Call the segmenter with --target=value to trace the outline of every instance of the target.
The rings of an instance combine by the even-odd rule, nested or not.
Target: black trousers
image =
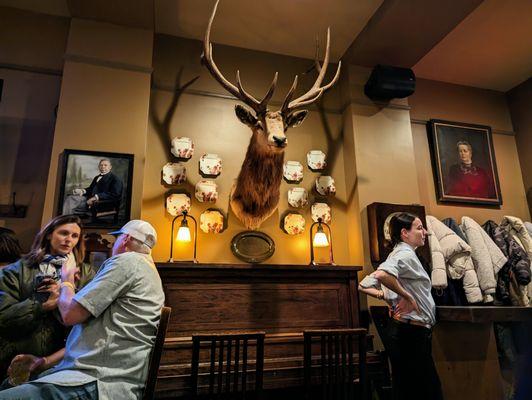
[[[392,375],[395,400],[443,400],[441,385],[432,356],[432,331],[424,327],[391,320],[388,326],[388,349],[392,366]]]

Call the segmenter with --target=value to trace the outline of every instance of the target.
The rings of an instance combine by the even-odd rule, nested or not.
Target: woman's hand
[[[47,278],[43,280],[42,285],[37,288],[37,292],[44,293],[51,293],[46,301],[42,303],[42,306],[45,311],[50,311],[56,308],[60,293],[60,284],[53,279]]]
[[[74,283],[79,279],[80,270],[77,266],[75,257],[71,252],[68,256],[67,261],[62,265],[61,272],[61,278],[63,282],[67,282]]]
[[[407,296],[401,297],[394,310],[394,317],[400,317],[413,311],[420,312],[418,305],[413,296],[408,293],[407,292]]]
[[[37,357],[33,355],[29,354],[21,354],[14,357],[10,364],[8,368],[8,375],[10,383],[16,386],[26,382],[29,380],[31,374],[40,372],[46,368],[46,361],[45,357]]]

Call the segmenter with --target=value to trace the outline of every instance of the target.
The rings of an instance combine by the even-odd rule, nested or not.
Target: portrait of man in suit
[[[110,202],[119,203],[122,196],[123,184],[121,180],[116,175],[111,172],[112,165],[110,160],[104,158],[99,161],[98,167],[100,174],[94,177],[90,185],[86,189],[77,188],[72,191],[72,195],[67,198],[63,205],[63,214],[84,214],[91,208],[100,202]]]
[[[98,156],[96,152],[82,152],[88,154],[66,154],[65,173],[62,191],[62,203],[58,211],[63,214],[75,214],[81,216],[87,226],[101,225],[105,227],[120,224],[129,212],[130,184],[132,162],[131,158],[112,157]]]

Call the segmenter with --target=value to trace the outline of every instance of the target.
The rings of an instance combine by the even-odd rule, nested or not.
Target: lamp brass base
[[[175,260],[171,258],[168,261],[168,263],[181,264],[188,264],[192,263],[196,264],[199,263],[197,259],[191,260]]]
[[[309,264],[309,265],[314,266],[335,266],[337,265],[333,262],[319,262],[311,261]]]

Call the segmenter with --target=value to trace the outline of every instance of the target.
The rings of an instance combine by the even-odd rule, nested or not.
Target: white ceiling
[[[50,15],[70,17],[70,12],[67,4],[67,0],[1,0],[0,5],[10,7],[41,13]]]
[[[413,68],[417,77],[506,92],[532,76],[532,0],[514,0],[510,1],[494,0],[486,0],[477,8],[441,41],[426,54]]]
[[[221,0],[218,7],[211,34],[211,40],[215,43],[305,58],[313,58],[315,53],[316,37],[319,33],[321,48],[325,42],[327,27],[331,26],[331,55],[334,61],[339,59],[354,40],[380,5],[383,0],[336,0],[332,1],[316,0]],[[203,40],[205,31],[215,0],[155,0],[155,24],[157,32],[182,37]]]
[[[408,0],[418,16],[414,23],[400,23],[408,20],[407,15],[412,14],[401,0],[221,0],[211,35],[212,42],[252,49],[313,59],[317,34],[323,47],[327,26],[331,26],[331,51],[333,60],[337,60],[350,48],[368,48],[368,43],[378,44],[369,48],[367,62],[365,53],[355,61],[365,65],[373,65],[378,62],[404,64],[405,56],[399,61],[399,55],[409,53],[414,65],[402,65],[414,68],[417,77],[501,91],[506,91],[532,76],[532,0],[485,0],[477,7],[478,0],[460,0],[462,5],[469,4],[453,14],[439,11],[444,7],[457,10],[451,3],[443,3],[439,0]],[[57,16],[85,18],[148,29],[154,28],[155,32],[195,39],[202,39],[215,0],[85,0],[0,0],[1,5]],[[438,15],[429,23],[419,23],[421,15]],[[393,44],[393,50],[379,45],[384,39]],[[417,40],[420,36],[435,38],[433,42]],[[400,39],[396,43],[389,40],[395,31]]]

